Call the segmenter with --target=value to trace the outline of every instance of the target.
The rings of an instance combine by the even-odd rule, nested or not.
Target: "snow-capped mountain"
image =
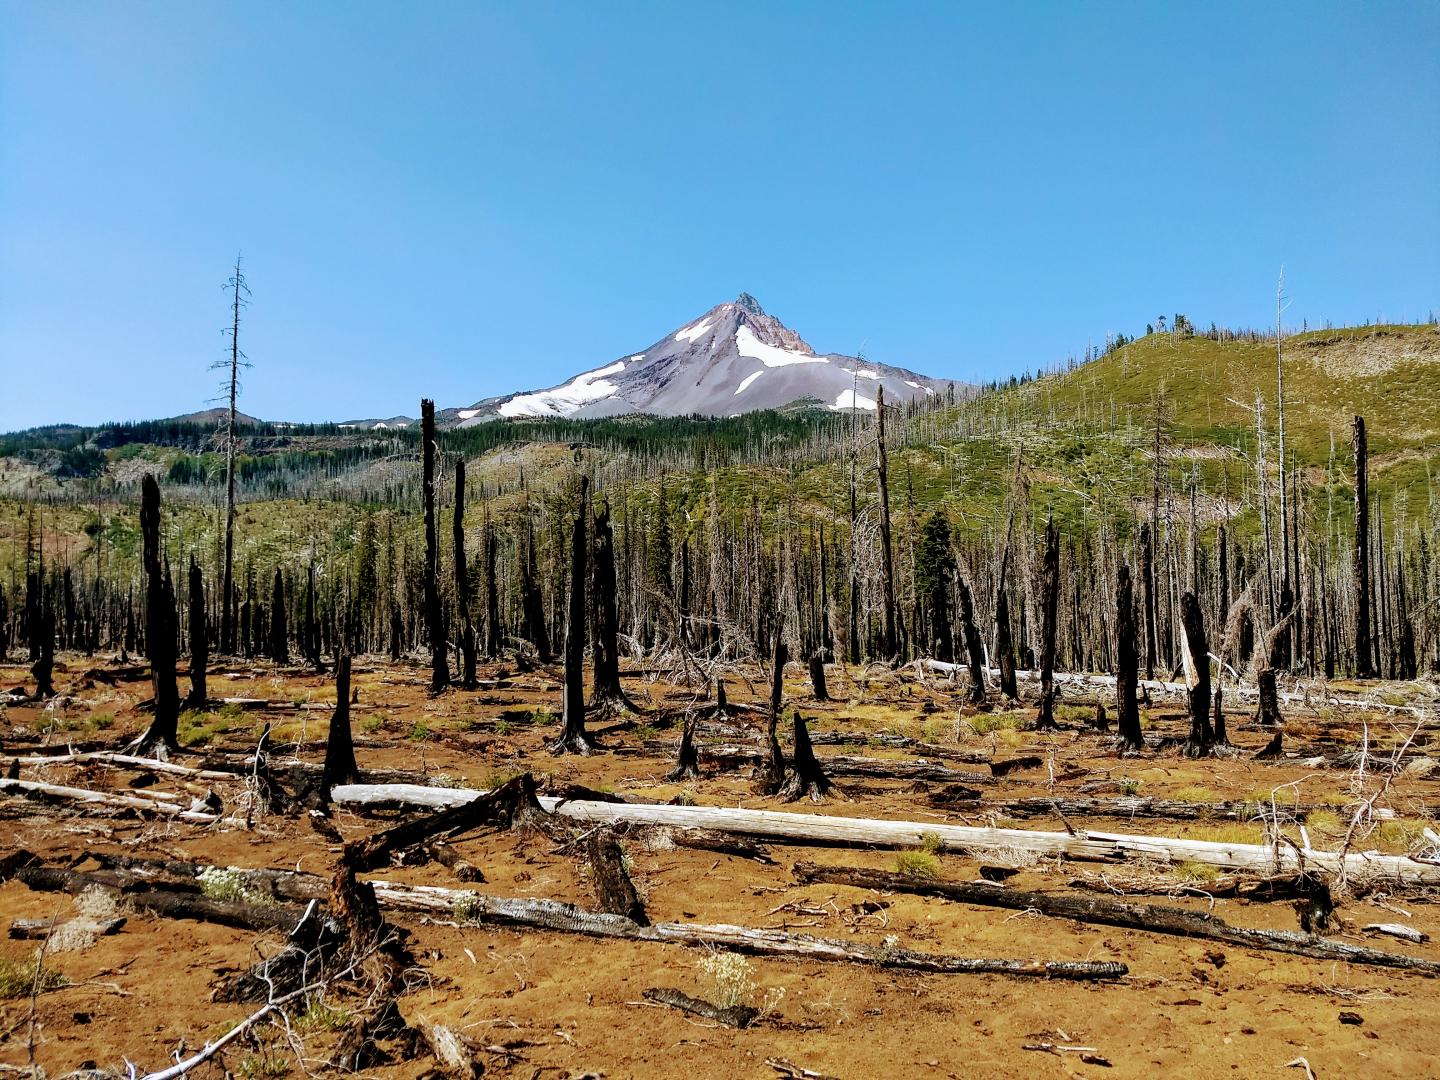
[[[755,298],[743,292],[735,301],[721,304],[642,351],[619,358],[550,388],[485,399],[466,409],[448,410],[442,417],[466,426],[498,418],[551,417],[587,418],[635,413],[725,416],[812,400],[832,410],[874,410],[877,388],[883,386],[887,400],[898,401],[944,391],[950,384],[900,368],[836,354],[820,354],[779,320],[765,313]]]

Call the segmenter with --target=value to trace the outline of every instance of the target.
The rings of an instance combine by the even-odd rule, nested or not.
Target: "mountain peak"
[[[766,314],[756,298],[747,292],[741,292],[735,302],[737,306],[755,316],[762,316]]]

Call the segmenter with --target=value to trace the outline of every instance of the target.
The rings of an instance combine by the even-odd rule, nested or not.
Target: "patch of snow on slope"
[[[838,411],[849,409],[856,409],[875,410],[877,406],[876,399],[857,394],[851,389],[846,389],[837,396],[834,404],[829,407],[833,410]]]
[[[693,342],[709,330],[711,325],[711,320],[707,317],[695,324],[678,332],[674,335],[675,340],[680,340]]]
[[[842,370],[860,377],[878,381],[882,378],[880,373],[872,369],[856,369],[844,368]]]
[[[615,384],[606,380],[605,376],[616,374],[625,368],[625,361],[618,361],[601,369],[579,375],[569,383],[551,390],[519,395],[499,406],[499,414],[506,417],[541,416],[564,416],[574,412],[587,403],[602,400],[615,394],[618,388]]]
[[[760,375],[764,373],[763,370],[752,373],[744,378],[740,383],[733,396],[737,396],[748,388]]]
[[[479,414],[481,410],[477,409],[462,409],[457,411],[459,419],[463,421],[468,420]]]
[[[748,326],[742,326],[736,331],[735,339],[738,352],[743,356],[760,360],[765,365],[772,368],[807,363],[829,363],[825,357],[816,356],[767,344],[759,340]]]

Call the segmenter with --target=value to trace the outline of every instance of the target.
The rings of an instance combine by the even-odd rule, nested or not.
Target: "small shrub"
[[[36,970],[39,957],[38,952],[24,959],[0,955],[0,1000],[24,998],[29,997],[36,982]],[[69,982],[59,971],[41,967],[39,979],[39,990],[43,992],[65,986]]]
[[[483,909],[476,894],[469,892],[465,892],[456,897],[452,907],[452,913],[456,921],[463,924],[478,921]]]
[[[481,788],[491,792],[523,774],[518,770],[510,770],[494,770],[487,774],[481,781]]]
[[[1329,810],[1313,810],[1306,815],[1306,824],[1308,828],[1317,832],[1329,834],[1336,834],[1342,831],[1344,826],[1342,820],[1338,814]]]
[[[321,996],[307,998],[305,1010],[294,1021],[296,1029],[303,1033],[334,1032],[342,1030],[348,1026],[352,1015],[347,1010],[326,1004]]]
[[[413,725],[407,737],[413,741],[422,741],[430,737],[431,731],[428,725],[422,721],[416,721]]]
[[[90,726],[99,731],[107,730],[113,726],[115,722],[115,717],[110,713],[96,713],[91,716],[88,722]]]
[[[1406,851],[1423,838],[1423,824],[1417,821],[1397,820],[1387,820],[1379,823],[1377,834],[1380,843],[1385,846],[1402,851]]]
[[[933,855],[938,854],[943,850],[943,842],[941,838],[937,833],[931,832],[924,832],[921,837],[921,846],[920,850]]]
[[[648,740],[656,738],[659,733],[657,728],[650,724],[646,723],[642,723],[637,725],[633,728],[632,733],[636,739],[643,740]]]
[[[898,852],[895,857],[895,870],[901,876],[918,881],[934,881],[939,879],[941,870],[940,860],[933,854],[923,850]]]
[[[1219,868],[1213,864],[1191,861],[1183,861],[1175,866],[1172,871],[1173,875],[1182,881],[1202,883],[1207,882],[1212,882],[1219,877]]]
[[[255,904],[270,904],[274,899],[266,893],[250,885],[241,871],[230,868],[207,867],[198,877],[202,895],[215,901]]]
[[[1137,778],[1131,777],[1124,777],[1118,781],[1120,792],[1125,796],[1136,796],[1142,787],[1143,781]]]
[[[737,953],[713,952],[701,957],[698,964],[703,975],[709,980],[716,1003],[727,1008],[742,1004],[757,987],[753,979],[753,965],[749,959]]]
[[[373,734],[378,732],[384,727],[384,720],[379,717],[370,717],[361,722],[361,730],[368,734]]]

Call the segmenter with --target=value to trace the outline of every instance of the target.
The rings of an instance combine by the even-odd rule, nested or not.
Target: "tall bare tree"
[[[221,386],[222,393],[228,400],[228,408],[223,432],[224,450],[226,457],[226,497],[224,543],[221,590],[221,652],[232,655],[236,650],[236,628],[233,573],[235,511],[235,479],[237,399],[240,390],[239,371],[251,366],[245,354],[239,347],[240,310],[248,305],[250,293],[242,269],[241,258],[237,255],[233,274],[224,287],[231,292],[232,321],[227,331],[229,342],[229,356],[212,364],[212,369],[226,370],[227,376]]]

